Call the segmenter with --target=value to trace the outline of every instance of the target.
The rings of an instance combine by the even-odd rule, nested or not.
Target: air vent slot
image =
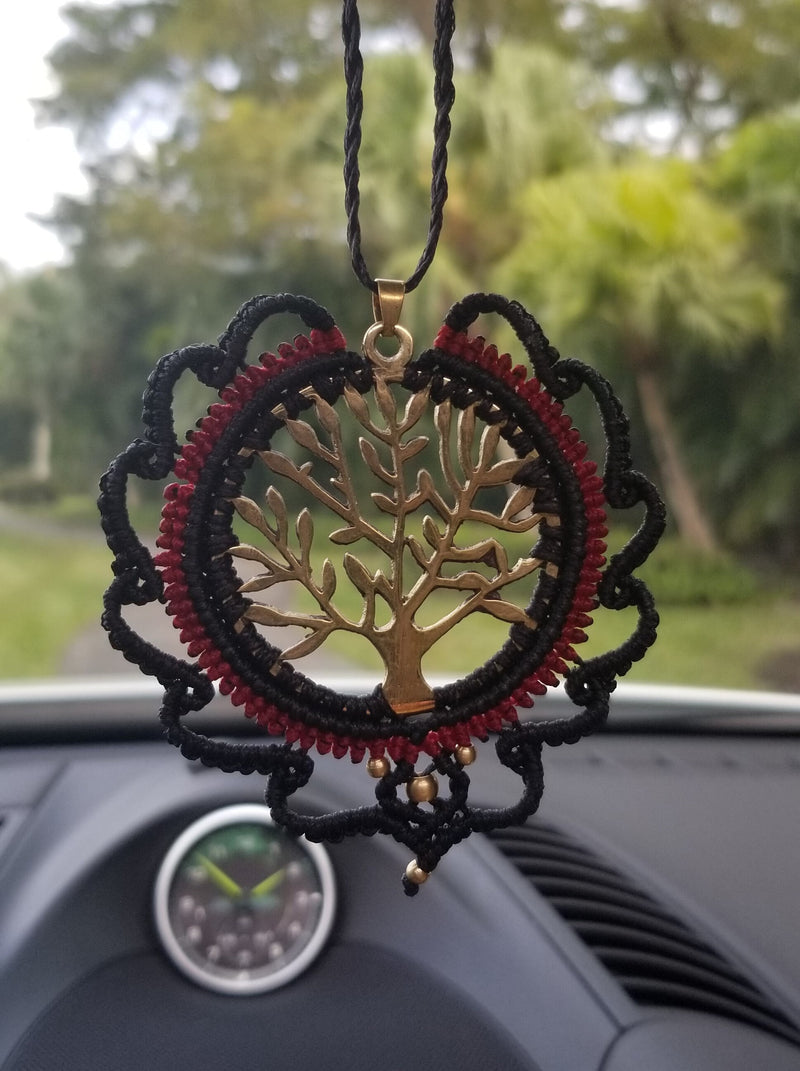
[[[627,877],[562,831],[537,821],[531,821],[520,827],[489,833],[496,846],[566,921],[635,1002],[641,1006],[692,1010],[747,1023],[800,1046],[800,1031],[751,982],[687,926]]]
[[[14,819],[15,815],[13,811],[4,812],[0,810],[0,855],[1,857],[9,840],[15,825]]]

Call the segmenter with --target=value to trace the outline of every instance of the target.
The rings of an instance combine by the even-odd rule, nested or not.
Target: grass
[[[101,539],[68,535],[37,535],[34,526],[30,534],[0,532],[0,589],[3,594],[4,611],[0,616],[0,678],[42,677],[59,673],[65,649],[71,638],[99,616],[102,596],[110,575],[110,555]]]
[[[103,591],[110,577],[110,556],[99,535],[89,529],[95,516],[68,507],[47,523],[40,511],[17,531],[0,532],[0,587],[6,612],[0,615],[0,678],[42,677],[60,672],[69,641],[79,632],[98,620]],[[721,590],[719,599],[688,578],[680,589],[702,594],[697,605],[688,605],[676,588],[677,565],[667,578],[655,574],[650,578],[658,598],[662,620],[658,642],[644,661],[633,667],[628,679],[641,682],[682,683],[743,688],[779,687],[781,682],[771,680],[766,668],[771,655],[800,651],[797,602],[790,595],[770,593],[757,583],[743,582],[739,602]],[[427,673],[462,674],[483,663],[503,642],[506,627],[485,615],[474,615],[432,649],[423,666]],[[625,638],[633,624],[632,614],[599,611],[580,654],[587,656],[613,648]],[[368,642],[335,632],[330,641],[332,650],[360,668],[377,669],[377,658]],[[352,605],[341,604],[344,611],[356,616],[361,606],[354,591]],[[364,554],[365,564],[374,568],[381,563]],[[337,597],[345,595],[349,585],[341,584]],[[82,529],[70,527],[80,520]]]
[[[790,594],[779,595],[761,583],[756,576],[725,555],[691,555],[673,538],[665,539],[641,573],[655,595],[661,619],[658,641],[644,660],[634,665],[626,678],[630,681],[749,689],[786,687],[770,675],[768,662],[774,654],[795,652],[800,662],[799,602]],[[508,627],[484,614],[474,614],[440,641],[425,658],[422,668],[427,675],[461,675],[484,663],[504,642]],[[623,643],[637,624],[633,611],[615,612],[601,609],[596,612],[587,643],[577,650],[584,658],[603,653]],[[380,670],[379,658],[367,641],[342,633],[333,633],[328,643],[340,656],[374,672]],[[357,618],[361,608],[360,596],[344,584],[337,592],[337,604],[352,620]],[[531,538],[523,535],[505,539],[509,555],[527,553]],[[385,565],[385,560],[369,547],[359,554],[371,570]]]
[[[666,605],[660,609],[661,622],[658,640],[642,662],[635,664],[625,679],[630,681],[749,689],[780,688],[781,682],[771,679],[766,668],[769,657],[775,653],[795,650],[800,661],[800,639],[798,635],[799,606],[790,600],[761,596],[745,604],[727,604],[687,607]],[[503,641],[491,630],[495,623],[481,615],[474,615],[468,622],[445,637],[430,653],[424,664],[425,673],[462,674],[484,663]],[[625,640],[635,625],[635,614],[598,610],[589,633],[589,641],[577,650],[584,658],[610,650]],[[359,646],[342,634],[333,634],[334,648],[344,657],[359,657]]]
[[[661,621],[658,640],[643,662],[635,664],[625,679],[631,681],[736,688],[778,688],[780,683],[770,678],[766,666],[771,654],[792,649],[800,656],[800,640],[798,636],[798,605],[788,600],[764,596],[743,604],[682,607],[666,605],[660,608]],[[590,632],[590,641],[579,651],[584,657],[613,648],[625,638],[634,623],[630,614],[599,611]]]

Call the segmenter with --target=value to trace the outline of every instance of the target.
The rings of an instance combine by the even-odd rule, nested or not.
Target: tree
[[[736,544],[752,548],[761,542],[769,546],[771,559],[794,564],[800,525],[795,504],[800,494],[800,469],[796,462],[800,445],[800,363],[797,358],[797,340],[800,335],[800,118],[793,109],[746,123],[711,162],[711,180],[717,195],[743,218],[749,230],[752,257],[780,278],[787,293],[781,330],[773,346],[754,349],[740,368],[732,371],[728,388],[719,400],[719,418],[703,441],[706,463],[716,467],[729,531]],[[736,437],[725,433],[735,421]]]
[[[578,0],[561,10],[569,26],[569,39],[581,57],[609,78],[625,122],[619,129],[625,139],[635,133],[646,143],[667,142],[672,148],[702,153],[720,132],[735,128],[742,121],[793,101],[800,97],[800,71],[796,59],[800,45],[800,23],[795,0],[727,0],[723,5],[709,0],[640,0],[599,3],[594,0]]]
[[[420,667],[427,652],[455,626],[475,612],[535,629],[536,623],[520,605],[504,597],[502,590],[538,570],[544,562],[531,554],[511,563],[503,545],[492,535],[470,542],[470,525],[505,532],[530,532],[545,521],[545,514],[530,509],[538,489],[520,485],[495,513],[486,494],[510,482],[526,459],[498,455],[500,424],[480,426],[475,402],[455,415],[449,399],[436,406],[438,479],[425,467],[416,467],[430,445],[428,435],[411,435],[429,404],[429,389],[411,395],[402,411],[388,382],[377,376],[373,405],[352,386],[345,387],[346,421],[322,396],[311,394],[317,431],[307,420],[287,419],[284,427],[307,459],[301,462],[273,449],[254,451],[270,472],[266,514],[250,497],[238,496],[232,503],[242,519],[268,541],[268,552],[247,542],[230,548],[232,557],[255,563],[258,571],[238,589],[246,594],[268,591],[288,582],[300,585],[313,602],[312,611],[257,602],[249,603],[242,620],[269,626],[299,626],[307,635],[281,652],[281,659],[299,658],[314,651],[336,630],[364,637],[378,651],[386,668],[384,695],[397,712],[426,709],[432,694]],[[333,514],[343,524],[327,537],[333,546],[365,545],[385,561],[383,566],[373,569],[347,551],[338,570],[330,558],[313,561],[314,523],[308,507],[297,514],[295,547],[285,500],[277,486],[281,477],[303,491],[305,499]],[[371,492],[371,511],[359,503],[344,444],[358,434],[362,460],[382,490]],[[353,587],[362,599],[357,615],[341,609],[335,597],[343,579]],[[421,621],[424,606],[441,594],[455,596],[455,604],[436,606],[432,621]]]
[[[670,404],[687,404],[681,393],[687,368],[700,361],[706,391],[713,389],[713,360],[735,359],[749,342],[775,334],[781,292],[772,277],[747,261],[747,239],[736,217],[698,190],[692,169],[680,161],[645,162],[620,168],[576,171],[556,180],[531,185],[523,200],[526,237],[513,249],[504,268],[505,285],[514,292],[539,294],[542,321],[559,344],[591,356],[611,373],[625,369],[633,378],[663,488],[682,539],[700,550],[712,550],[717,542],[680,442]]]
[[[0,341],[0,380],[5,398],[12,401],[27,414],[29,425],[27,476],[36,484],[48,484],[53,478],[54,433],[57,426],[63,426],[65,404],[77,389],[80,349],[79,301],[70,274],[62,269],[50,268],[37,273],[7,282],[3,294],[4,315]]]
[[[778,270],[790,286],[789,312],[794,317],[800,317],[800,115],[794,107],[744,124],[712,160],[711,179],[714,188],[728,204],[739,209],[754,233],[754,255],[760,255]]]

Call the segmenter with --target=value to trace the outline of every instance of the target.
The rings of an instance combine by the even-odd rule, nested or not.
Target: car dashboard
[[[354,837],[326,847],[336,892],[331,929],[319,953],[301,972],[263,993],[215,993],[176,968],[159,934],[153,892],[169,849],[196,820],[234,804],[263,804],[263,778],[222,773],[188,761],[158,738],[157,692],[151,685],[75,684],[48,691],[6,690],[0,722],[0,1071],[171,1069],[393,1068],[666,1071],[673,1069],[800,1069],[800,929],[798,925],[800,760],[799,708],[791,697],[776,698],[756,711],[748,699],[621,687],[608,731],[575,745],[545,751],[545,794],[538,814],[522,827],[473,837],[451,850],[413,900],[402,893],[408,850],[385,837]],[[301,803],[311,814],[368,801],[371,786],[362,766],[321,758]],[[497,766],[490,741],[479,749],[472,792],[480,804],[505,807],[515,800],[515,779]],[[217,731],[229,732],[231,714],[210,713]]]

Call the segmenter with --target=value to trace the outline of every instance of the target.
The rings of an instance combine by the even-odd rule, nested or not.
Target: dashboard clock
[[[217,809],[191,824],[175,841],[160,866],[154,890],[155,923],[164,949],[176,967],[199,985],[225,994],[250,995],[281,987],[302,973],[323,949],[333,923],[336,896],[333,870],[325,848],[301,838],[293,838],[273,823],[264,805],[242,804]]]

